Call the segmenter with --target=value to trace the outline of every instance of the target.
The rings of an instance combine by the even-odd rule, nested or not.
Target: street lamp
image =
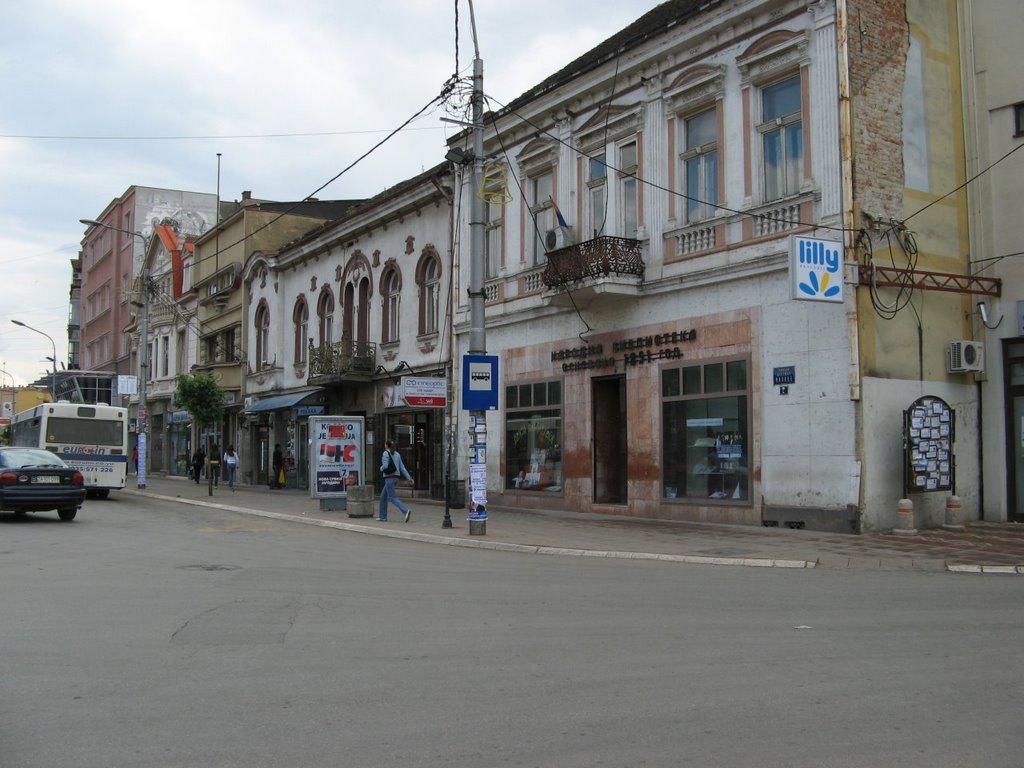
[[[56,347],[53,338],[44,332],[21,321],[12,319],[12,323],[31,330],[44,336],[50,340],[53,350],[53,355],[52,359],[54,364],[51,376],[51,393],[53,401],[56,402]]]
[[[142,304],[133,302],[136,306],[140,306],[142,311],[141,317],[139,355],[139,390],[137,443],[138,451],[137,487],[144,490],[146,486],[146,469],[148,462],[148,439],[147,384],[149,361],[148,327],[149,307],[149,284],[145,266],[149,248],[150,239],[141,233],[116,227],[93,219],[79,219],[80,223],[89,226],[97,226],[141,238],[144,248],[141,277],[142,287]]]

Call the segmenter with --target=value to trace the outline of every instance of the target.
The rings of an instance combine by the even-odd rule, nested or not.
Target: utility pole
[[[483,188],[483,63],[480,57],[472,0],[469,0],[474,49],[472,95],[471,99],[473,156],[473,186],[471,192],[470,225],[470,326],[469,355],[482,355],[486,354],[484,272],[485,244],[484,203],[481,195]],[[486,478],[487,435],[486,430],[486,411],[470,410],[471,449],[469,459],[470,505],[470,533],[480,535],[486,534]]]

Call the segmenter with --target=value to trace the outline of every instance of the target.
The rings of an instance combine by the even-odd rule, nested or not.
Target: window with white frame
[[[325,289],[321,294],[318,303],[317,311],[319,324],[319,335],[321,345],[330,345],[333,341],[333,327],[335,303],[333,295],[329,290]]]
[[[161,378],[167,378],[170,374],[170,337],[165,335],[161,339],[160,370],[159,374]]]
[[[803,157],[803,131],[801,81],[798,74],[788,78],[763,87],[760,91],[761,121],[757,128],[762,144],[762,159],[764,170],[764,200],[771,201],[799,193],[802,175]]]
[[[546,254],[546,233],[554,227],[553,202],[553,174],[548,170],[531,175],[528,181],[529,207],[533,231],[532,244],[528,259],[528,266],[536,266],[544,263]]]
[[[393,342],[399,340],[399,329],[401,286],[401,280],[397,269],[392,267],[386,272],[383,283],[384,302],[383,335],[382,342]]]
[[[255,355],[256,369],[261,370],[269,367],[269,339],[270,317],[269,309],[265,300],[261,300],[255,314],[254,322],[255,338]]]
[[[588,204],[586,213],[588,217],[588,238],[595,238],[605,234],[607,206],[607,174],[606,153],[602,151],[589,157],[587,161],[588,165],[588,175],[587,186]]]
[[[637,142],[633,140],[619,145],[618,152],[618,168],[620,201],[619,219],[621,227],[620,235],[625,238],[636,239],[638,227],[638,155]]]
[[[484,203],[485,236],[484,247],[485,279],[492,279],[498,276],[501,264],[503,233],[504,206],[493,203]]]
[[[686,220],[691,223],[714,216],[718,199],[718,131],[717,110],[712,108],[681,120],[683,133],[681,145],[683,149],[681,157],[681,177],[683,184],[682,194],[685,198]]]
[[[420,334],[437,334],[439,325],[438,321],[440,286],[440,268],[439,259],[431,254],[422,264],[420,294],[421,298],[420,317]]]
[[[293,311],[294,345],[293,363],[300,364],[307,362],[308,352],[308,328],[309,312],[307,303],[304,297],[299,297],[295,304]]]
[[[182,330],[178,330],[176,340],[175,359],[176,357],[175,370],[175,374],[184,374],[187,370],[187,354],[186,333]]]

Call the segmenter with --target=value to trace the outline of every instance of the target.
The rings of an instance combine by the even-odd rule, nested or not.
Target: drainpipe
[[[855,206],[853,178],[853,113],[850,77],[849,22],[847,0],[836,0],[837,67],[839,98],[839,121],[842,215],[846,253],[856,255],[856,243],[854,210]],[[848,382],[850,399],[855,402],[855,454],[858,458],[851,473],[851,487],[848,510],[856,515],[857,532],[861,532],[860,512],[863,508],[863,495],[861,483],[861,471],[864,448],[859,334],[857,285],[860,265],[858,260],[853,265],[854,290],[850,291],[845,303],[847,334],[849,341],[849,359]]]

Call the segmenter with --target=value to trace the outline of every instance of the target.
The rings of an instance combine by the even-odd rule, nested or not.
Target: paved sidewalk
[[[234,492],[224,482],[213,488],[182,478],[148,478],[145,490],[137,489],[135,478],[130,476],[125,498],[138,494],[219,508],[230,511],[328,527],[358,533],[396,537],[432,543],[540,554],[647,559],[675,562],[757,566],[761,567],[943,571],[1024,575],[1024,525],[969,524],[966,531],[924,530],[914,537],[878,534],[848,535],[796,530],[661,521],[556,511],[538,511],[491,507],[485,535],[470,535],[465,509],[450,509],[451,528],[443,528],[444,502],[402,496],[413,512],[408,524],[392,506],[387,523],[367,518],[350,518],[345,511],[321,511],[320,500],[310,498],[307,491],[239,485]]]

